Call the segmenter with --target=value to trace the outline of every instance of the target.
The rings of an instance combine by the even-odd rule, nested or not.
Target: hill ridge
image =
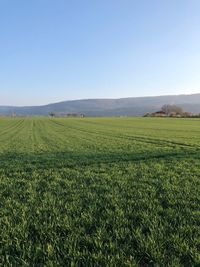
[[[26,116],[47,116],[50,112],[63,113],[82,113],[88,116],[142,116],[148,112],[154,112],[161,108],[162,105],[167,104],[172,104],[177,105],[181,107],[186,111],[194,113],[200,113],[200,93],[198,94],[191,94],[171,95],[155,96],[137,97],[115,98],[96,98],[88,99],[70,100],[47,104],[46,105],[28,106],[0,106],[0,115],[9,115],[13,113],[17,115]]]

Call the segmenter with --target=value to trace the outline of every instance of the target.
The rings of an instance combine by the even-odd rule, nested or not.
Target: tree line
[[[150,113],[145,114],[144,117],[171,117],[188,118],[200,118],[200,114],[195,114],[188,112],[184,111],[181,107],[174,105],[165,104],[160,108],[162,109],[156,112]]]

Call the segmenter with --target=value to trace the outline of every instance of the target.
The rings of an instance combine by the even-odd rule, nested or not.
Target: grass
[[[200,266],[200,120],[196,119],[123,118],[45,119],[41,118],[19,119],[0,119],[0,266],[143,266]]]

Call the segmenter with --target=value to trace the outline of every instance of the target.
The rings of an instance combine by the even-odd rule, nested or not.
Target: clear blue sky
[[[200,92],[200,0],[194,0],[0,0],[0,105],[20,105],[43,104],[71,99],[92,98],[113,98],[135,96],[158,95]]]

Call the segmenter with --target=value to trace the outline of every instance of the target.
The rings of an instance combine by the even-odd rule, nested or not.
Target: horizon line
[[[81,98],[65,100],[59,100],[55,102],[51,102],[46,104],[42,104],[24,105],[1,105],[0,103],[0,107],[15,107],[19,108],[28,107],[39,107],[46,106],[54,104],[56,104],[64,102],[82,101],[95,100],[118,100],[122,99],[139,98],[153,98],[160,97],[177,96],[189,96],[196,95],[200,94],[200,92],[198,93],[191,93],[173,94],[155,95],[137,96],[118,97],[114,98],[116,97],[100,98],[102,97],[96,98]]]

